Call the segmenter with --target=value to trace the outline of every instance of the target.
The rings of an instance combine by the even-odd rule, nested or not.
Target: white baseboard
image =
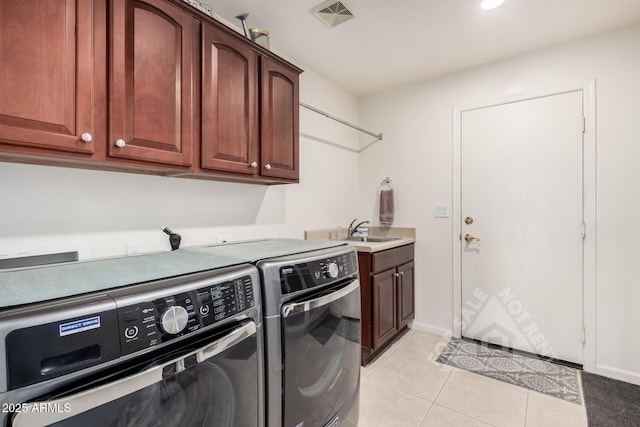
[[[437,327],[430,325],[413,321],[411,325],[409,326],[412,330],[429,333],[435,335],[449,338],[451,335],[451,330],[446,329]]]
[[[596,365],[595,372],[590,372],[592,373],[614,379],[637,385],[640,385],[640,373],[628,371],[604,365]]]

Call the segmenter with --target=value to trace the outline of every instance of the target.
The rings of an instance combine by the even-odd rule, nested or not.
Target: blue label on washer
[[[59,335],[64,336],[89,330],[99,328],[100,326],[100,316],[97,316],[89,318],[72,322],[59,325]]]

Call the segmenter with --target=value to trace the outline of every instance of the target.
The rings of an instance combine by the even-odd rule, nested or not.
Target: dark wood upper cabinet
[[[261,172],[263,176],[298,180],[299,174],[299,73],[266,57],[262,57],[261,96]]]
[[[258,56],[256,52],[227,32],[206,23],[203,27],[202,78],[202,120],[201,167],[205,169],[254,175],[259,172],[259,144],[258,109]]]
[[[0,0],[0,144],[8,144],[13,146],[52,149],[57,151],[94,154],[96,145],[95,111],[97,103],[95,95],[94,22],[94,0]]]
[[[298,182],[299,75],[301,70],[182,1],[174,0],[0,0],[0,160],[156,174],[272,184]]]
[[[192,166],[194,141],[198,134],[194,124],[195,109],[194,64],[199,46],[199,21],[182,9],[163,0],[112,0],[111,5],[111,31],[110,100],[109,105],[110,117],[108,151],[109,156],[178,166]]]

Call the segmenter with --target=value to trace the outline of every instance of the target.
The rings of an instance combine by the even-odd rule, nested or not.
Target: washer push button
[[[119,311],[121,348],[124,354],[129,354],[146,348],[155,346],[159,343],[159,339],[156,321],[157,317],[156,315],[157,311],[154,303],[143,303],[138,305],[123,308]]]
[[[124,335],[127,340],[132,340],[137,338],[139,333],[139,329],[136,325],[131,327],[126,327],[124,331]]]
[[[210,312],[210,308],[209,305],[202,305],[199,310],[201,315],[204,316],[208,316]]]

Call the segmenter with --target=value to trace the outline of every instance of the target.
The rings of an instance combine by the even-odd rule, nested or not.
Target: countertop
[[[86,261],[19,269],[0,271],[0,309],[112,289],[125,286],[253,262],[263,259],[344,245],[344,242],[337,241],[327,242],[290,239],[268,239],[258,241],[234,242],[217,245],[184,248],[176,251],[125,257]]]
[[[279,256],[291,255],[345,245],[347,242],[334,240],[320,241],[289,239],[280,239],[282,238],[247,242],[229,243],[218,245],[204,246],[197,248],[190,248],[196,251],[216,257],[220,256],[244,259],[244,262],[253,263],[263,259],[281,257]]]
[[[97,260],[85,261],[5,271],[0,271],[0,309],[8,307],[45,301],[121,287],[132,284],[136,284],[245,263],[245,260],[227,257],[213,257],[201,252],[188,249],[180,249],[172,252]]]
[[[409,244],[415,243],[415,228],[397,227],[368,227],[369,237],[393,237],[398,239],[384,242],[369,242],[346,240],[336,240],[337,229],[329,229],[309,230],[305,231],[305,239],[310,240],[330,242],[342,242],[354,247],[359,252],[366,252],[370,253],[377,252]]]

